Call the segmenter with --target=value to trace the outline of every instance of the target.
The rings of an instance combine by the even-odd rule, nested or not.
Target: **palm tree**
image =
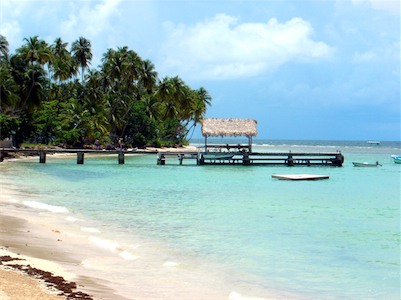
[[[58,80],[60,86],[62,81],[68,80],[72,76],[73,72],[73,62],[70,54],[67,49],[68,43],[63,43],[62,38],[57,38],[51,48],[53,55],[53,63],[52,67],[53,71],[53,76],[52,76],[54,80]]]
[[[140,75],[139,83],[147,90],[148,94],[151,94],[157,83],[157,78],[158,74],[155,70],[155,67],[153,63],[149,60],[144,60],[143,63],[142,73]]]
[[[1,98],[0,105],[0,113],[7,112],[5,113],[11,112],[14,105],[18,100],[18,86],[15,82],[7,65],[2,63],[0,66],[0,95],[1,93],[0,100]]]
[[[91,46],[91,42],[85,38],[81,36],[77,41],[73,42],[72,46],[71,51],[73,54],[73,58],[78,62],[81,67],[82,85],[84,85],[84,72],[90,63],[92,59]]]
[[[22,48],[17,49],[17,53],[19,53],[24,61],[28,63],[31,67],[31,86],[26,98],[22,107],[24,107],[30,96],[35,85],[35,72],[34,63],[41,67],[45,63],[50,59],[51,53],[47,45],[43,40],[39,40],[38,36],[35,36],[28,39],[27,38],[23,38],[26,43]]]
[[[8,41],[7,40],[5,36],[4,38],[4,36],[0,34],[0,53],[5,56],[7,56],[9,51],[8,47],[9,45]]]
[[[206,90],[206,89],[202,87],[198,90],[194,91],[196,93],[196,97],[193,108],[192,109],[191,121],[193,121],[193,123],[189,129],[188,130],[188,135],[192,128],[193,128],[192,135],[194,134],[195,128],[198,123],[201,123],[206,114],[207,106],[206,108],[207,105],[211,106],[211,102],[212,98]],[[191,136],[189,139],[193,138]]]

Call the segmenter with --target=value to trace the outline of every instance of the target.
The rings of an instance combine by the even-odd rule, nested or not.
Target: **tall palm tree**
[[[153,90],[156,86],[158,73],[155,71],[155,67],[153,63],[149,60],[144,60],[143,63],[142,73],[140,75],[139,83],[146,89],[149,95],[151,94]]]
[[[51,46],[51,48],[53,55],[53,63],[52,67],[53,71],[53,76],[52,76],[54,80],[58,80],[60,86],[62,81],[67,80],[72,77],[73,73],[73,62],[70,54],[67,49],[68,43],[64,43],[61,38],[57,38]]]
[[[91,42],[85,38],[81,36],[77,41],[73,42],[72,46],[71,51],[73,54],[73,58],[78,62],[81,67],[82,85],[84,85],[84,73],[89,64],[92,59],[91,44]]]
[[[17,53],[19,53],[24,61],[28,63],[31,67],[31,84],[30,89],[24,102],[23,107],[24,107],[30,96],[35,85],[35,70],[34,66],[35,62],[40,67],[50,59],[51,53],[47,45],[43,40],[39,40],[38,36],[28,38],[23,38],[26,43],[22,48],[17,49]]]
[[[9,51],[9,47],[8,49],[9,44],[7,40],[4,36],[0,34],[0,51],[1,55],[7,56]]]

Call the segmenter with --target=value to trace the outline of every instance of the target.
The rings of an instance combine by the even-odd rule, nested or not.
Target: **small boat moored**
[[[206,154],[203,154],[203,158],[205,159],[220,160],[224,160],[233,159],[231,158],[235,155],[232,153],[225,153],[223,152],[211,153],[210,152]]]
[[[352,162],[355,167],[373,167],[382,166],[377,160],[375,164],[370,164],[366,162],[362,163],[354,162]]]
[[[401,164],[401,157],[396,155],[392,155],[392,160],[393,158],[394,163],[399,164]]]

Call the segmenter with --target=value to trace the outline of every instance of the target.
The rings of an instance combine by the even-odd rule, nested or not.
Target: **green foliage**
[[[125,146],[142,147],[151,144],[158,146],[171,146],[177,144],[185,144],[189,133],[197,123],[201,122],[206,113],[206,108],[211,102],[211,97],[204,88],[193,90],[178,76],[158,79],[154,64],[148,60],[144,60],[135,52],[125,47],[110,49],[103,55],[102,62],[99,70],[89,68],[92,57],[90,41],[82,37],[73,43],[70,52],[67,44],[58,37],[51,46],[37,36],[24,39],[25,44],[12,55],[8,54],[8,43],[5,37],[0,36],[1,55],[0,76],[2,100],[0,114],[2,138],[14,131],[18,141],[30,140],[36,143],[76,146],[92,145],[97,138],[104,144],[115,144],[119,138],[123,138]],[[80,73],[81,81],[75,77]]]
[[[12,134],[13,132],[17,132],[20,122],[18,119],[2,114],[0,114],[0,139],[2,139],[9,138]]]

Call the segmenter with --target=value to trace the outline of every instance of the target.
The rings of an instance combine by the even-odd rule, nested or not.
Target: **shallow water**
[[[120,293],[127,297],[132,296],[134,291],[143,293],[143,297],[171,297],[184,299],[192,292],[201,299],[213,298],[226,299],[282,297],[293,299],[400,299],[400,166],[392,163],[391,154],[401,154],[400,142],[382,142],[380,146],[369,146],[366,142],[338,141],[288,141],[254,140],[253,151],[331,152],[339,150],[345,155],[344,167],[222,166],[195,166],[191,161],[180,167],[176,161],[164,166],[156,166],[156,155],[126,156],[125,165],[117,165],[117,157],[85,157],[85,165],[76,165],[76,158],[54,159],[49,156],[46,164],[39,164],[36,160],[0,165],[2,186],[15,187],[20,192],[2,206],[13,206],[30,213],[39,213],[67,233],[80,236],[118,256],[88,258],[83,264],[87,273],[119,283]],[[305,174],[330,175],[330,180],[292,182],[272,179],[272,174]],[[381,162],[382,168],[355,168],[351,161],[366,162]],[[139,281],[142,285],[140,291],[129,283]],[[202,146],[202,141],[195,141],[193,145]],[[231,142],[223,139],[222,144]]]

